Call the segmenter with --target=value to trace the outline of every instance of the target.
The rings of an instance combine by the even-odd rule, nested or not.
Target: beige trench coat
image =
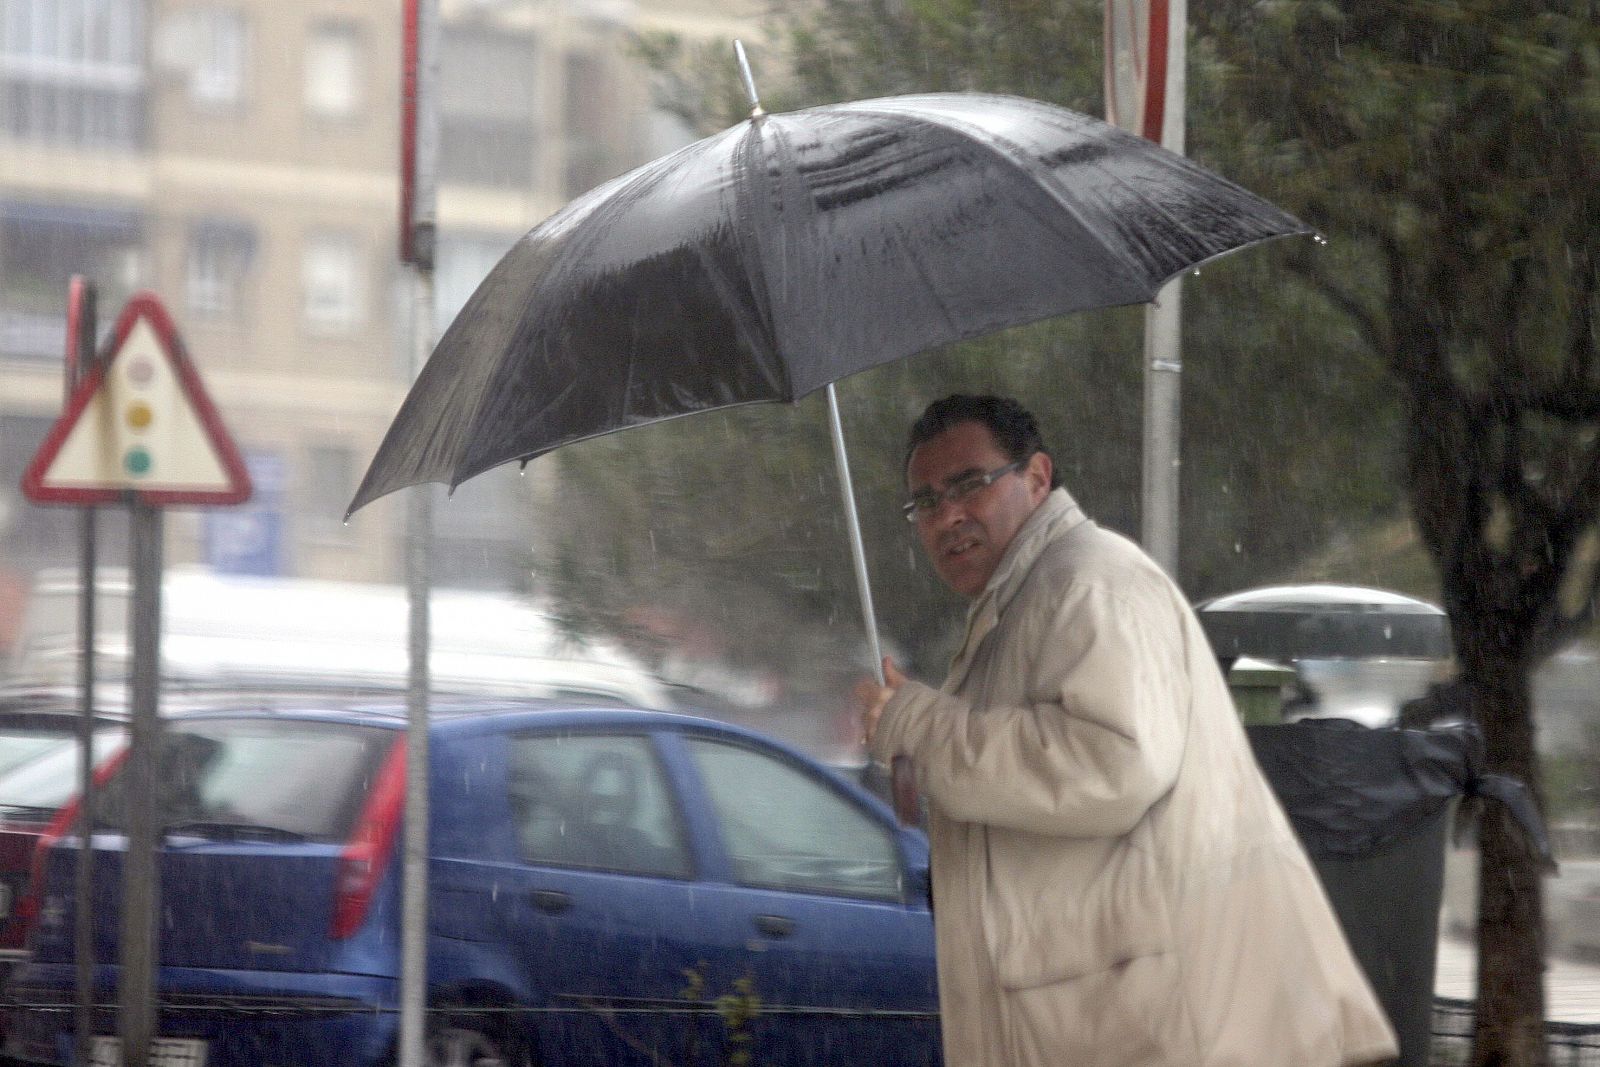
[[[928,805],[940,994],[946,1067],[1331,1067],[1388,1060],[1396,1053],[1392,1030],[1352,955],[1312,868],[1254,761],[1214,656],[1182,594],[1136,546],[1089,521],[1064,490],[1055,490],[1021,528],[986,589],[970,606],[966,638],[941,691],[907,681],[886,707],[873,740],[874,756],[910,755]]]

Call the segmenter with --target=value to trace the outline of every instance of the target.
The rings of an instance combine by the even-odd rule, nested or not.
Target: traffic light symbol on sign
[[[140,394],[148,391],[155,374],[150,358],[145,352],[135,352],[122,362],[126,389],[130,396],[122,406],[122,421],[125,432],[125,442],[122,454],[122,468],[130,478],[143,479],[152,474],[153,461],[147,439],[155,419],[150,401]]]

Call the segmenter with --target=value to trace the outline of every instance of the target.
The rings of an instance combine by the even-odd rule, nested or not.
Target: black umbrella
[[[1213,258],[1266,239],[1310,232],[1297,219],[1179,155],[1092,118],[1032,100],[985,94],[932,94],[844,103],[784,114],[762,114],[611,181],[573,202],[523,237],[492,270],[448,328],[397,415],[351,504],[351,511],[395,489],[427,481],[455,484],[507,461],[529,459],[570,442],[684,414],[751,402],[796,400],[847,375],[941,345],[1063,313],[1150,301],[1166,281]]]
[[[1095,119],[1033,100],[988,94],[938,94],[884,98],[771,115],[762,110],[745,66],[753,112],[748,120],[617,178],[576,200],[525,235],[491,271],[446,331],[393,422],[350,505],[350,512],[393,490],[424,482],[458,483],[504,462],[530,459],[564,444],[694,412],[762,401],[792,401],[826,388],[844,508],[872,661],[881,657],[833,383],[844,376],[944,344],[1068,312],[1151,301],[1166,281],[1204,262],[1263,240],[1311,231],[1289,214],[1182,157]]]

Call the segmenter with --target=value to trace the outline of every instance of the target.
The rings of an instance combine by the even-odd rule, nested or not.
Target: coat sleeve
[[[884,710],[871,747],[884,761],[902,752],[913,759],[921,789],[950,818],[1032,832],[1070,836],[1116,836],[1128,832],[1176,780],[1186,735],[1189,688],[1175,620],[1137,610],[1111,590],[1092,586],[1070,590],[1053,616],[1017,636],[1027,645],[1003,660],[1027,671],[1026,702],[973,708],[963,699],[908,680]]]

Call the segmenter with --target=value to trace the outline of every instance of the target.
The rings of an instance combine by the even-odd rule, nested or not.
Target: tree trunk
[[[1413,513],[1423,538],[1438,565],[1462,683],[1470,695],[1472,715],[1484,731],[1486,769],[1524,782],[1540,804],[1530,681],[1540,629],[1566,558],[1550,559],[1545,526],[1525,482],[1524,429],[1514,404],[1490,413],[1473,410],[1453,378],[1442,308],[1449,307],[1450,280],[1443,271],[1418,279],[1408,262],[1395,262],[1395,276],[1422,287],[1415,292],[1402,285],[1391,298],[1390,319],[1401,342],[1394,357],[1395,369],[1409,389],[1408,477]],[[1483,806],[1479,836],[1478,997],[1471,1067],[1548,1067],[1543,980],[1545,939],[1540,861],[1501,804]],[[1441,317],[1438,322],[1406,314],[1413,307]]]
[[[1544,1033],[1545,1001],[1543,982],[1545,945],[1542,873],[1527,841],[1501,804],[1485,805],[1480,830],[1477,1010],[1472,1067],[1546,1067],[1548,1059]],[[1457,641],[1463,655],[1463,676],[1473,694],[1474,709],[1484,729],[1489,770],[1515,777],[1537,791],[1537,757],[1534,749],[1528,662],[1516,656],[1484,651],[1482,641]]]

